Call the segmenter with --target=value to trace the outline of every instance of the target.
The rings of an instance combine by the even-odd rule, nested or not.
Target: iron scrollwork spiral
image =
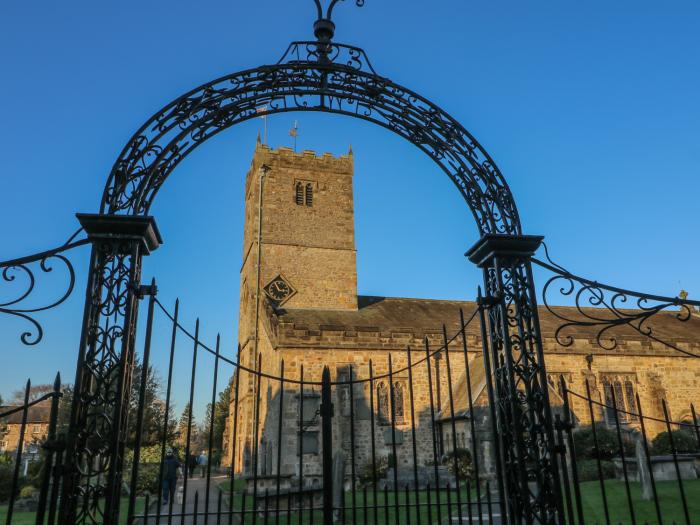
[[[67,243],[58,248],[21,258],[7,261],[0,263],[0,274],[4,283],[12,283],[20,286],[20,290],[14,292],[14,298],[0,303],[0,314],[5,314],[23,319],[30,324],[30,328],[20,334],[20,339],[23,344],[30,346],[38,344],[43,338],[44,330],[34,314],[54,308],[66,301],[73,291],[75,283],[75,271],[72,264],[64,253],[76,247],[88,243],[85,239],[73,242],[74,235]],[[36,291],[40,274],[49,274],[58,266],[65,268],[67,275],[67,283],[61,287],[61,291],[57,294],[57,298],[41,306],[30,307],[26,306],[27,301]]]
[[[551,259],[545,247],[545,256],[548,262],[533,258],[533,263],[555,274],[545,282],[542,293],[544,306],[551,315],[562,322],[555,330],[555,339],[562,347],[571,347],[574,343],[575,339],[571,332],[576,327],[586,327],[595,331],[595,343],[604,350],[613,350],[617,348],[620,335],[615,333],[615,329],[627,327],[639,334],[666,347],[692,357],[700,357],[700,354],[694,353],[663,337],[653,326],[652,320],[663,314],[681,324],[690,320],[700,306],[700,302],[680,297],[668,297],[643,293],[610,286],[575,275]],[[551,303],[555,296],[574,299],[574,306],[570,308],[553,307]]]
[[[322,2],[319,0],[313,0],[316,7],[318,19],[324,19],[330,20],[332,17],[333,9],[339,2],[345,0],[331,0],[324,16]],[[365,3],[365,0],[354,0],[355,5],[359,7],[363,7]]]

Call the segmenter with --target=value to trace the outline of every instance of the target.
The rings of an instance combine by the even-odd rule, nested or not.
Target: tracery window
[[[382,424],[389,424],[390,420],[389,394],[387,386],[384,382],[380,382],[377,386],[377,410],[379,422]]]
[[[396,422],[402,423],[404,419],[404,400],[403,387],[401,382],[395,382],[394,387],[394,414]]]
[[[634,379],[633,374],[607,374],[602,376],[601,381],[603,385],[605,404],[605,420],[608,425],[615,425],[615,412],[617,412],[618,421],[622,424],[637,420],[637,405],[635,396]]]
[[[563,376],[568,388],[570,388],[572,378],[572,374],[568,372],[548,372],[547,375],[547,381],[550,387],[560,395],[563,400],[564,396],[564,392],[562,388],[561,381],[561,376]]]

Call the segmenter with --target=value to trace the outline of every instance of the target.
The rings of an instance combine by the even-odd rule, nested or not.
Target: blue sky
[[[363,46],[378,72],[427,96],[460,120],[496,160],[514,192],[526,233],[545,235],[553,255],[573,272],[615,285],[675,296],[682,287],[699,297],[697,224],[700,164],[700,12],[697,2],[496,2],[368,0],[361,10],[348,1],[336,9],[337,41]],[[157,0],[146,2],[4,2],[0,8],[0,188],[1,260],[57,246],[77,228],[74,212],[95,212],[111,165],[128,138],[156,110],[189,89],[227,73],[278,60],[290,40],[310,38],[314,14],[312,1],[198,3]],[[348,118],[311,114],[287,114],[269,119],[268,143],[273,146],[292,145],[287,130],[299,120],[299,148],[343,154],[351,143],[354,153],[359,293],[393,296],[473,299],[480,275],[462,256],[477,236],[469,211],[452,184],[420,151],[386,131]],[[199,315],[208,342],[221,332],[224,352],[234,354],[242,241],[242,184],[261,123],[258,119],[228,130],[199,148],[177,168],[152,207],[166,243],[145,262],[144,279],[158,278],[161,302],[171,304],[180,296],[182,317],[192,326]],[[87,250],[72,255],[78,270],[77,290],[63,307],[40,316],[47,331],[43,344],[28,349],[17,342],[25,325],[14,319],[0,318],[0,353],[6,366],[0,368],[0,394],[6,396],[25,381],[48,382],[58,369],[72,381],[78,340]],[[153,360],[164,369],[167,326],[158,316]],[[204,362],[198,372],[197,404],[204,403],[211,389],[211,367]],[[188,379],[190,345],[181,341],[175,373],[179,385]],[[187,390],[178,386],[174,395],[180,410]]]

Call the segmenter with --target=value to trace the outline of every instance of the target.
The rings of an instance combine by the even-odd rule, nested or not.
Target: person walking
[[[189,477],[190,479],[194,477],[194,471],[198,463],[198,459],[196,455],[197,454],[191,453],[187,459],[187,465],[189,472]]]
[[[163,505],[167,505],[170,499],[174,498],[178,476],[178,470],[181,466],[172,449],[168,447],[164,461],[163,475],[164,477],[163,482],[162,495]]]
[[[201,477],[204,478],[208,461],[208,459],[205,451],[202,451],[198,459],[198,463],[201,469]]]

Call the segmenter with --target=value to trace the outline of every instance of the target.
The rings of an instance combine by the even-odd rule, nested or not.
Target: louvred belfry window
[[[306,186],[305,199],[305,203],[307,207],[311,207],[313,204],[313,185],[309,182]]]
[[[314,190],[316,183],[312,181],[304,180],[296,180],[294,187],[294,200],[296,205],[301,206],[312,207],[314,200]]]
[[[304,188],[303,183],[299,182],[298,181],[295,185],[295,203],[300,206],[304,204]]]

